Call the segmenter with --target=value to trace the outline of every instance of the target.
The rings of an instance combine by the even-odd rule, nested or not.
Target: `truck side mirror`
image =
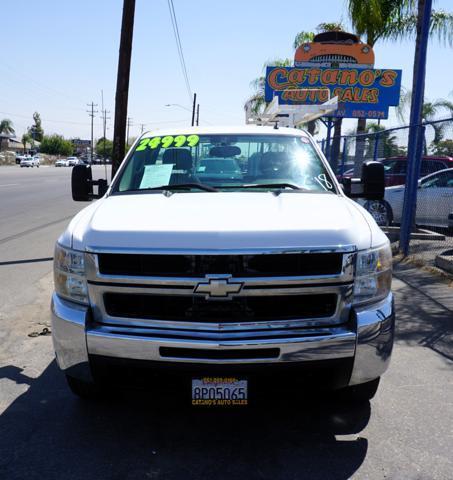
[[[74,201],[90,201],[104,196],[108,188],[107,180],[101,179],[94,181],[92,179],[92,170],[90,165],[75,165],[72,170],[71,184],[72,190],[72,197]],[[98,186],[98,191],[96,195],[93,191],[93,186]]]
[[[363,162],[361,179],[353,178],[345,178],[343,182],[344,191],[347,196],[351,198],[363,198],[369,200],[381,200],[384,198],[385,190],[385,181],[384,166],[382,163],[374,161]]]
[[[361,178],[364,189],[364,198],[371,200],[380,200],[384,199],[385,189],[385,179],[384,166],[382,163],[374,161],[368,161],[363,163],[362,168],[362,178]]]
[[[92,175],[92,171],[90,166],[84,165],[75,165],[72,170],[71,183],[72,193],[72,197],[74,201],[90,201],[93,197]]]

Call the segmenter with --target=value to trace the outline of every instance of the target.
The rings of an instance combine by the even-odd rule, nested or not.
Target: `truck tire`
[[[344,389],[340,393],[341,397],[346,401],[355,403],[358,402],[364,402],[372,399],[375,395],[378,389],[380,378],[379,376],[377,379],[361,384],[350,386]]]
[[[72,393],[81,398],[86,399],[96,399],[100,397],[102,392],[101,388],[93,382],[88,382],[66,375],[66,379],[69,387],[71,389]]]

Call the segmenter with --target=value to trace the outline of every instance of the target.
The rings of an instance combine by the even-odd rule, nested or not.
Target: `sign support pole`
[[[347,154],[347,137],[344,137],[343,140],[343,150],[342,154],[341,173],[341,178],[342,180],[344,175],[345,169],[346,160]]]
[[[329,118],[328,117],[326,124],[327,130],[326,141],[325,154],[328,161],[330,163],[331,142],[331,140],[332,120],[333,119]]]

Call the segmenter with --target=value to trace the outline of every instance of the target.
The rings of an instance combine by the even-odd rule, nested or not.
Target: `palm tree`
[[[254,90],[254,94],[248,98],[244,105],[245,109],[256,115],[263,112],[266,106],[265,97],[265,84],[266,80],[264,75],[263,75],[251,81],[250,85]],[[268,60],[263,66],[263,72],[267,71],[266,70],[267,66],[277,66],[284,67],[292,65],[292,60],[287,58],[288,59],[280,59]]]
[[[417,32],[417,0],[374,0],[370,1],[358,0],[348,0],[348,6],[349,16],[353,27],[358,35],[365,36],[367,42],[372,48],[378,40],[398,40],[412,38],[416,38]],[[430,34],[437,37],[441,43],[453,45],[453,14],[442,10],[432,11],[431,17]],[[363,159],[363,142],[358,142],[356,152],[358,159],[356,163],[359,170]],[[357,134],[365,132],[366,119],[359,119],[357,125]]]
[[[26,149],[26,145],[27,143],[31,143],[32,138],[30,134],[28,133],[24,133],[22,136],[21,141],[23,145],[24,153],[25,154]]]
[[[387,131],[384,125],[375,122],[367,123],[366,132],[371,134],[370,137],[366,137],[367,143],[367,149],[366,158],[372,158],[374,155],[375,142],[378,141],[378,156],[381,157],[386,158],[403,154],[404,150],[403,148],[398,146],[397,142],[397,138],[392,131]]]
[[[300,31],[296,36],[293,43],[293,48],[296,50],[301,44],[306,43],[312,42],[315,35],[314,32],[312,32]]]
[[[324,22],[319,24],[315,29],[317,33],[322,33],[330,31],[343,31],[344,27],[341,22]],[[313,41],[315,34],[314,32],[300,31],[296,36],[293,43],[293,48],[296,50],[301,44],[311,42]]]
[[[253,95],[247,99],[244,105],[245,110],[250,112],[256,115],[263,112],[266,106],[264,95],[265,81],[265,76],[261,76],[253,80],[250,84],[254,91]],[[314,32],[310,32],[302,31],[297,34],[293,43],[293,48],[297,49],[300,44],[312,41],[315,34]],[[316,28],[316,32],[321,32],[333,30],[342,30],[343,26],[339,22],[333,22],[331,23],[321,23]],[[290,59],[274,59],[276,60],[267,61],[263,67],[264,72],[267,66],[292,66],[294,62]],[[318,128],[318,121],[313,121],[307,122],[307,129],[310,134],[314,135]]]
[[[436,120],[442,112],[446,112],[450,117],[453,116],[453,102],[445,99],[438,99],[434,101],[425,100],[423,104],[422,109],[422,122],[428,122]],[[399,105],[397,108],[397,116],[402,123],[405,123],[407,110],[409,110],[412,98],[412,91],[404,91],[401,97]],[[431,147],[434,151],[443,139],[446,127],[451,125],[452,122],[442,122],[440,123],[434,123],[430,124],[434,132],[434,136]],[[427,155],[428,149],[425,132],[424,151],[424,155]]]
[[[343,118],[335,118],[333,125],[334,127],[329,161],[334,171],[337,170],[340,148],[342,125]],[[341,22],[325,22],[319,24],[316,28],[317,33],[332,31],[344,31],[344,27]],[[315,34],[311,32],[302,31],[297,34],[293,43],[294,49],[297,49],[301,44],[313,41]],[[320,120],[313,120],[306,123],[306,126],[309,133],[313,135],[318,129]]]
[[[0,135],[4,135],[8,136],[13,135],[15,134],[15,130],[13,126],[13,122],[9,119],[3,119],[0,123]],[[3,138],[0,138],[0,151],[2,150],[2,146]]]
[[[15,130],[13,126],[13,122],[9,119],[3,119],[0,123],[0,134],[12,135],[15,134]]]

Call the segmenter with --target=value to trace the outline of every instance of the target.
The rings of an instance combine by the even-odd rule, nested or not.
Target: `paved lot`
[[[50,336],[28,337],[29,333],[42,330],[48,323],[48,306],[52,280],[50,261],[54,242],[72,215],[84,205],[71,202],[69,194],[69,169],[42,168],[36,171],[0,166],[0,479],[169,479],[374,479],[452,479],[453,473],[453,290],[437,280],[407,267],[399,267],[394,285],[398,311],[397,341],[390,370],[384,377],[377,397],[370,403],[351,408],[328,399],[312,400],[302,393],[296,398],[234,412],[194,411],[170,393],[163,395],[133,391],[113,397],[110,402],[87,404],[72,397],[54,363]]]

